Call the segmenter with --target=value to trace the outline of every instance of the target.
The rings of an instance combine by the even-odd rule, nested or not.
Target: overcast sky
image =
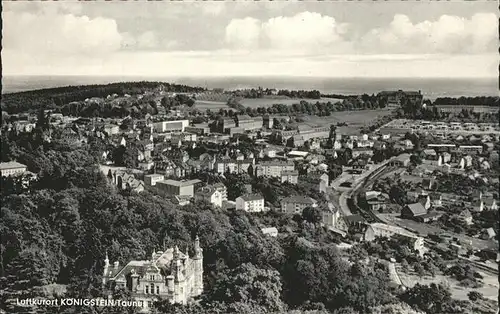
[[[498,77],[498,22],[496,1],[482,2],[371,2],[241,2],[72,2],[54,2],[3,2],[2,66],[4,75],[130,75],[153,76],[218,76],[275,75],[353,77]]]

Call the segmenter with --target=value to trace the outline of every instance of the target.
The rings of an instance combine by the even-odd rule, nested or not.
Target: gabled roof
[[[369,201],[388,201],[390,196],[385,193],[381,193],[379,194],[373,194],[366,196],[366,200]]]
[[[417,238],[417,235],[403,228],[386,224],[384,223],[373,223],[368,226],[370,227],[375,231],[383,230],[384,231],[388,231],[394,234],[396,234],[412,238]]]
[[[312,205],[316,203],[317,203],[317,201],[309,197],[297,195],[293,195],[283,199],[282,202],[283,203],[295,203]]]
[[[264,199],[262,195],[258,194],[247,194],[245,195],[239,196],[245,201],[249,201],[262,200]]]
[[[152,260],[147,260],[131,261],[127,264],[121,268],[120,267],[117,271],[113,271],[113,265],[110,266],[110,275],[113,276],[111,280],[115,280],[120,277],[124,277],[132,271],[141,276],[142,276],[148,271],[152,270],[156,272],[163,270],[163,273],[170,273],[170,269],[171,263],[174,257],[174,248],[169,248],[164,252],[160,251],[152,254]],[[188,256],[179,250],[178,255],[180,259],[184,259]]]
[[[22,168],[26,168],[27,166],[23,164],[19,163],[15,161],[12,161],[8,162],[4,162],[0,163],[0,169],[3,170],[11,169]]]
[[[253,118],[252,118],[248,115],[237,115],[236,117],[238,121],[246,121],[253,120]]]
[[[421,216],[427,214],[427,211],[421,203],[415,203],[411,204],[408,204],[406,207],[410,210],[414,217],[415,216]]]
[[[167,185],[178,186],[182,187],[185,186],[193,185],[202,181],[199,180],[196,180],[180,181],[170,179],[166,180],[163,180],[157,183],[169,184]]]

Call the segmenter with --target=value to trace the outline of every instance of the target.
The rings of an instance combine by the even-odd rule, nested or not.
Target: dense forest
[[[445,97],[441,97],[436,99],[433,104],[436,105],[464,106],[488,106],[499,107],[500,103],[500,97],[486,96],[479,96],[475,97],[461,97],[457,98]]]
[[[203,92],[205,88],[159,82],[152,82],[142,81],[140,82],[124,82],[101,85],[70,86],[44,89],[14,93],[2,94],[1,110],[12,114],[36,110],[42,107],[48,109],[57,108],[72,102],[82,101],[86,99],[94,97],[105,98],[109,95],[116,94],[120,96],[127,94],[133,95],[143,93],[157,88],[162,85],[166,92],[184,92],[188,93]]]
[[[320,99],[322,94],[316,90],[306,91],[308,90],[289,90],[285,89],[277,91],[273,91],[269,89],[263,89],[259,87],[258,89],[253,89],[237,90],[232,93],[236,96],[246,98],[259,98],[271,96],[280,96],[290,98],[299,98]]]

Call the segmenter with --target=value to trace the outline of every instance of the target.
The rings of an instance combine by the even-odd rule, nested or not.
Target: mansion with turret
[[[153,252],[149,260],[139,260],[131,261],[122,267],[117,260],[111,265],[106,253],[103,277],[103,288],[105,296],[111,298],[114,291],[120,289],[124,289],[130,292],[133,300],[143,305],[143,311],[148,311],[153,305],[154,301],[163,299],[175,303],[185,304],[189,302],[195,297],[200,295],[203,291],[203,251],[200,245],[198,236],[195,240],[195,256],[189,257],[188,253],[182,253],[177,246],[163,251]]]

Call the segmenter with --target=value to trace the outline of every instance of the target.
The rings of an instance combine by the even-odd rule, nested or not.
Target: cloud
[[[5,49],[22,51],[27,53],[44,54],[42,53],[65,54],[101,54],[118,50],[121,46],[122,36],[118,31],[116,22],[112,19],[100,18],[91,19],[86,16],[76,16],[72,14],[57,14],[53,12],[40,14],[22,13],[8,11],[3,14],[4,25],[3,36],[3,46]]]
[[[357,44],[359,49],[366,50],[372,49],[375,51],[393,53],[481,53],[494,51],[497,40],[497,26],[498,21],[496,15],[492,13],[476,13],[469,19],[457,16],[443,15],[435,21],[425,21],[418,23],[413,23],[408,16],[399,14],[394,16],[393,20],[387,27],[374,29],[361,37]]]
[[[5,2],[2,57],[5,73],[42,74],[87,74],[108,75],[133,73],[144,74],[176,73],[180,75],[211,75],[257,75],[278,74],[287,75],[378,76],[405,76],[412,75],[447,76],[455,73],[466,76],[485,76],[496,75],[497,56],[490,53],[496,52],[497,20],[494,13],[478,13],[468,18],[449,15],[443,15],[434,20],[416,21],[403,14],[396,14],[390,22],[368,29],[365,21],[345,23],[331,16],[296,7],[276,13],[263,10],[257,3],[234,4],[230,3],[199,3],[195,9],[179,4],[169,6],[166,14],[160,14],[161,4],[153,3],[132,19],[129,14],[140,7],[131,4],[124,10],[115,9],[106,3],[104,13],[92,4],[66,3],[55,4],[51,2],[27,4],[18,2],[18,6]]]
[[[231,47],[239,49],[257,48],[259,44],[259,41],[261,29],[261,23],[259,20],[252,18],[248,17],[243,19],[233,19],[227,26],[225,30],[225,40]]]
[[[232,48],[251,49],[268,49],[281,51],[326,54],[336,53],[341,54],[347,53],[358,54],[379,54],[383,53],[394,54],[427,54],[436,53],[461,54],[482,53],[495,51],[497,40],[497,19],[494,13],[477,13],[468,19],[462,17],[447,15],[442,15],[436,20],[413,23],[408,16],[401,14],[396,14],[390,24],[384,27],[376,28],[360,35],[350,31],[357,26],[344,23],[339,23],[334,17],[306,11],[292,16],[279,16],[263,21],[248,17],[243,19],[232,19],[226,28],[226,41]]]
[[[279,49],[288,49],[297,50],[308,49],[315,50],[327,47],[331,47],[335,44],[343,41],[342,35],[345,30],[345,25],[338,25],[335,19],[329,16],[324,16],[318,13],[304,12],[291,17],[276,17],[270,19],[262,25],[262,33],[269,47]]]
[[[333,49],[345,51],[345,46],[349,44],[344,41],[342,36],[346,31],[348,24],[338,24],[333,17],[327,16],[312,12],[303,12],[291,17],[286,17],[282,16],[271,18],[264,22],[253,18],[248,17],[241,19],[232,19],[226,28],[226,41],[232,48],[250,49],[256,49],[287,50],[288,52],[307,51],[319,51],[327,49]]]

